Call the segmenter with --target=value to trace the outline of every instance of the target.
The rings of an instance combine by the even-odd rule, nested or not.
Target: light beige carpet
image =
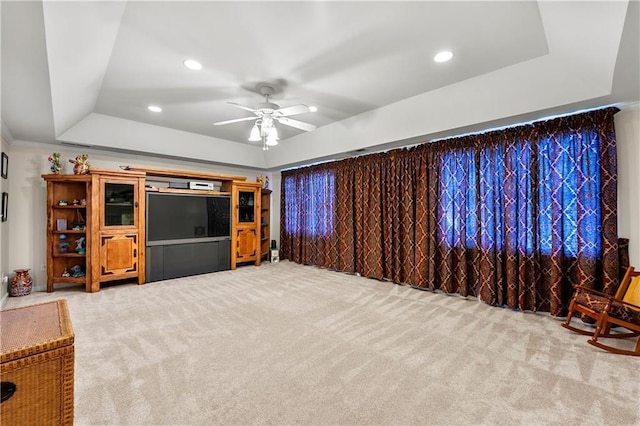
[[[571,333],[560,326],[560,322],[544,314],[520,313],[454,297],[285,262],[136,286],[129,284],[106,287],[96,294],[83,293],[79,287],[9,299],[8,308],[63,298],[67,298],[76,335],[75,417],[77,425],[280,424],[448,424],[500,424],[625,425],[640,424],[640,359],[611,354],[586,344],[587,337]]]

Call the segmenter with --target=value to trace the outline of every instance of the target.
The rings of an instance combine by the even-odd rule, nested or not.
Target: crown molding
[[[635,101],[633,102],[626,102],[615,105],[622,111],[632,111],[639,110],[640,108],[640,101]]]

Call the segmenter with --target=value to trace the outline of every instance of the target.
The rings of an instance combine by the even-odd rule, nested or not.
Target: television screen
[[[162,193],[148,192],[146,209],[147,213],[147,242],[152,242],[214,238],[231,237],[231,203],[230,196],[218,196]]]

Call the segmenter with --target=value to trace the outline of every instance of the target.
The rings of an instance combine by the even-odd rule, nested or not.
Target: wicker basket
[[[74,395],[74,335],[65,299],[0,312],[0,325],[1,333],[0,348],[1,374],[3,383],[8,382],[15,387],[15,392],[7,399],[1,403],[0,410],[1,414],[0,422],[3,426],[14,425],[73,425]]]

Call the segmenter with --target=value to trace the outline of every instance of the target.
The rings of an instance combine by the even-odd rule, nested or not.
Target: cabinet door
[[[258,236],[255,228],[250,228],[246,229],[240,229],[237,231],[236,246],[236,262],[243,262],[257,259],[257,254],[256,250],[257,244]]]
[[[256,194],[254,190],[248,191],[244,191],[240,190],[238,193],[238,223],[251,223],[256,221],[255,213],[256,199]]]
[[[235,270],[236,264],[252,261],[256,266],[260,265],[260,205],[261,201],[260,194],[260,187],[259,183],[234,183],[232,196],[233,204],[232,237],[232,249],[231,268]]]
[[[131,276],[137,276],[138,270],[138,235],[125,233],[124,234],[100,235],[100,261],[101,269],[100,271],[101,281],[105,281],[125,278]]]
[[[112,179],[101,179],[101,184],[100,193],[102,205],[101,218],[101,225],[102,229],[127,228],[137,228],[139,219],[138,214],[139,209],[138,188],[138,180]]]

